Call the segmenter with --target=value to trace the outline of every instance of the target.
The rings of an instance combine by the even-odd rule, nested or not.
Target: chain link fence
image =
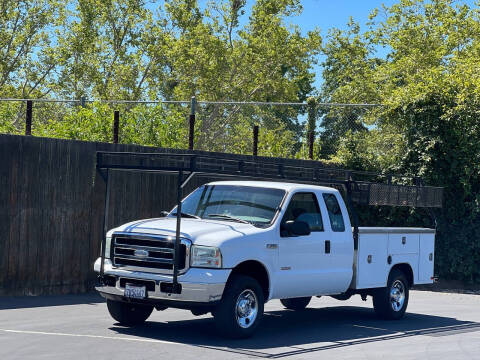
[[[377,131],[380,105],[372,104],[320,104],[315,101],[291,103],[273,102],[232,102],[198,101],[194,96],[191,100],[179,101],[108,101],[33,99],[0,99],[0,132],[5,133],[92,141],[109,142],[175,148],[180,148],[268,156],[304,158],[332,160],[342,156],[360,144],[375,141],[368,138]],[[376,144],[378,153],[383,153],[389,149],[380,149],[388,144]]]

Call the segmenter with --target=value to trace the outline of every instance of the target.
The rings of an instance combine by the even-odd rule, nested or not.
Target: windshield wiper
[[[208,214],[208,217],[220,218],[222,219],[234,221],[241,223],[249,224],[253,224],[252,223],[246,220],[238,218],[223,214]]]
[[[200,219],[201,219],[200,217],[192,214],[182,212],[180,213],[181,217],[189,218]],[[170,214],[174,216],[175,216],[178,214],[176,213],[177,212]]]

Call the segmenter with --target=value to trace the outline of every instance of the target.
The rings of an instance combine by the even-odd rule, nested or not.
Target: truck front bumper
[[[113,267],[110,259],[105,259],[104,268],[104,276],[107,276],[112,281],[96,286],[96,290],[104,297],[112,299],[128,301],[136,301],[124,297],[124,288],[122,283],[128,282],[128,280],[138,280],[154,282],[154,289],[147,291],[147,297],[140,302],[145,302],[162,304],[168,306],[170,302],[173,307],[181,307],[182,302],[186,305],[190,303],[197,304],[206,304],[218,302],[221,298],[227,281],[232,269],[211,269],[191,268],[185,273],[178,276],[178,282],[181,286],[181,293],[178,294],[161,291],[161,283],[172,283],[172,276],[154,273],[132,271],[128,271],[118,267]],[[95,262],[94,269],[98,273],[100,269],[100,258]]]

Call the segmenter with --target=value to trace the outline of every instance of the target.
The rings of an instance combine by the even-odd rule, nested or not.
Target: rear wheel
[[[123,325],[130,326],[138,325],[144,323],[148,318],[151,314],[153,310],[153,306],[137,304],[133,304],[124,302],[115,301],[107,299],[107,307],[112,318],[118,322]]]
[[[298,298],[294,298],[282,299],[280,301],[285,308],[293,310],[301,310],[305,309],[311,300],[311,297],[302,297]]]
[[[245,338],[250,336],[254,333],[260,322],[264,311],[264,298],[263,291],[257,281],[249,276],[239,275],[234,275],[229,281],[221,301],[213,313],[218,331],[221,335],[232,338]]]
[[[409,284],[407,279],[403,272],[398,269],[394,269],[390,274],[386,288],[381,288],[376,290],[373,296],[373,303],[375,312],[382,318],[393,320],[399,319],[403,317],[408,305],[409,295]]]

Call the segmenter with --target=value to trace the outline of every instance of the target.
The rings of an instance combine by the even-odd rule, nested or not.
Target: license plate
[[[125,297],[142,299],[146,297],[146,287],[144,286],[136,286],[128,284],[126,284],[125,289],[125,294],[124,292]]]

